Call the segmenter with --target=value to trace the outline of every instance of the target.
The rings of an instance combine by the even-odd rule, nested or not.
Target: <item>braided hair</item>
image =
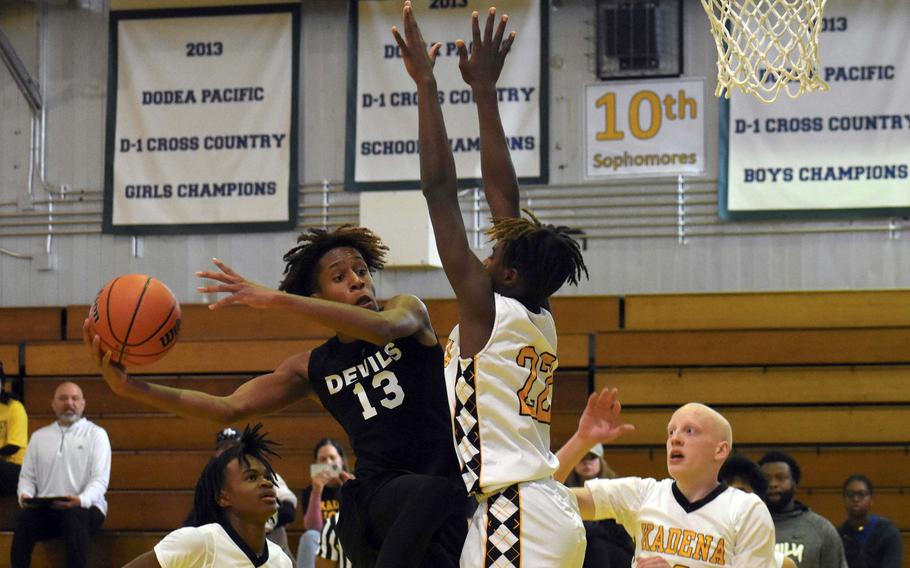
[[[588,272],[583,260],[580,245],[571,235],[579,232],[566,226],[544,225],[529,209],[521,209],[529,218],[513,217],[493,217],[491,226],[487,231],[487,235],[503,248],[502,255],[504,265],[518,269],[525,287],[526,295],[537,300],[546,300],[566,282],[577,286],[582,274],[587,278]]]
[[[267,433],[259,433],[263,423],[258,423],[254,426],[247,425],[237,441],[207,463],[200,476],[195,488],[193,510],[189,519],[191,526],[201,526],[212,523],[219,523],[223,524],[227,522],[223,508],[218,505],[219,497],[225,483],[225,473],[228,464],[238,459],[243,467],[250,467],[250,458],[254,458],[265,466],[267,477],[274,483],[275,473],[268,459],[269,455],[279,457],[272,447],[278,444],[267,439]]]
[[[301,234],[297,239],[298,245],[287,252],[282,259],[286,262],[283,280],[279,286],[280,290],[298,295],[309,296],[318,290],[318,273],[315,269],[323,255],[334,248],[349,247],[359,251],[372,274],[383,268],[388,247],[384,245],[378,236],[368,229],[350,224],[344,224],[331,231],[319,228],[312,228]]]

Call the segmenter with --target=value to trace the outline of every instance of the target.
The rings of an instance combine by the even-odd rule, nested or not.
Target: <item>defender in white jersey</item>
[[[267,548],[260,554],[253,552],[236,533],[217,523],[212,523],[198,527],[185,527],[170,533],[154,547],[154,556],[161,568],[245,568],[253,566],[271,568],[289,568],[293,563],[277,544],[267,540]]]
[[[454,161],[443,121],[433,68],[441,43],[427,49],[408,3],[404,2],[404,38],[393,28],[405,67],[417,86],[418,100],[421,181],[444,270],[458,300],[459,324],[450,337],[445,375],[453,414],[453,429],[464,483],[479,501],[460,560],[461,567],[534,567],[581,566],[584,556],[585,534],[574,497],[551,477],[559,464],[549,449],[553,374],[558,365],[556,334],[547,299],[567,281],[576,284],[582,273],[587,274],[578,243],[571,238],[571,229],[542,224],[529,212],[530,219],[521,219],[517,181],[499,115],[496,84],[515,34],[504,37],[507,16],[495,24],[495,9],[490,8],[482,37],[476,11],[472,16],[473,41],[470,54],[463,39],[456,42],[462,78],[471,86],[477,105],[480,129],[481,165],[485,194],[494,218],[489,234],[495,242],[492,255],[481,263],[470,247],[459,207]]]
[[[731,567],[740,568],[777,568],[774,552],[774,527],[767,508],[758,496],[735,489],[718,482],[718,473],[732,447],[732,432],[728,420],[712,409],[699,403],[691,403],[677,409],[668,424],[667,463],[671,479],[660,481],[635,477],[589,480],[583,488],[572,489],[578,498],[583,519],[613,518],[624,526],[636,542],[634,566],[638,568],[678,567],[689,568]],[[633,428],[619,422],[620,405],[615,388],[593,393],[579,423],[579,430],[558,453],[561,463],[575,463],[593,443],[609,441]],[[564,479],[569,469],[561,466],[556,479]]]
[[[150,551],[133,560],[125,568],[293,568],[293,563],[278,545],[266,539],[266,522],[278,508],[274,482],[275,474],[265,454],[275,454],[270,448],[271,444],[260,431],[261,423],[252,428],[247,426],[236,443],[211,459],[203,470],[195,489],[193,515],[196,526],[182,528],[168,534]]]

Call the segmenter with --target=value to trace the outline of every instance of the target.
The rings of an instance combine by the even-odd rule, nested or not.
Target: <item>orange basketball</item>
[[[129,365],[144,365],[152,363],[165,355],[176,342],[181,322],[181,311],[178,302],[168,287],[158,280],[145,275],[131,274],[117,277],[106,284],[96,297],[89,311],[90,333],[100,335],[102,351],[111,350],[113,362]]]

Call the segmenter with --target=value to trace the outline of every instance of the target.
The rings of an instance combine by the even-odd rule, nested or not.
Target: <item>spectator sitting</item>
[[[631,538],[622,526],[612,519],[604,519],[596,521],[584,521],[587,541],[583,568],[604,568],[627,567],[631,565],[635,547]],[[616,474],[608,465],[603,457],[604,450],[602,444],[596,444],[575,466],[564,484],[568,487],[583,487],[586,481],[597,478],[606,479],[616,478]]]
[[[844,504],[848,517],[838,530],[842,539],[849,568],[903,568],[903,548],[900,530],[889,520],[871,513],[873,502],[873,485],[865,475],[855,474],[847,478],[843,486]]]
[[[109,481],[111,458],[111,447],[106,431],[83,417],[86,402],[79,386],[70,381],[57,386],[52,403],[52,408],[57,417],[57,421],[34,432],[26,451],[18,483],[19,504],[23,507],[18,517],[11,549],[11,565],[16,568],[29,566],[35,542],[63,536],[67,567],[78,568],[87,565],[90,537],[99,530],[108,511],[105,496]]]
[[[843,547],[836,529],[827,519],[813,512],[805,505],[794,499],[801,476],[799,465],[792,457],[783,452],[773,451],[764,455],[759,462],[763,474],[768,482],[767,504],[774,522],[776,538],[776,550],[793,559],[799,568],[847,568]]]
[[[305,532],[299,540],[296,567],[301,568],[313,568],[316,562],[317,553],[320,549],[321,534],[329,519],[336,515],[340,507],[339,496],[339,489],[342,483],[352,477],[348,472],[344,450],[339,442],[331,438],[324,438],[315,445],[313,452],[314,463],[311,467],[311,485],[303,490],[302,499],[305,509],[303,521]],[[339,559],[327,553],[324,546],[322,558],[330,558],[343,564],[343,557],[338,553]]]
[[[757,464],[745,456],[733,454],[725,462],[718,475],[718,480],[727,485],[748,493],[754,493],[766,502],[768,484]],[[778,568],[796,568],[795,562],[782,553],[775,551],[775,558]]]
[[[27,416],[24,406],[5,389],[6,379],[2,363],[0,363],[0,496],[15,495],[22,463],[26,452],[27,440]]]
[[[266,523],[266,535],[269,540],[279,545],[287,556],[292,557],[289,549],[285,527],[294,521],[296,514],[297,498],[277,472],[273,471],[274,475],[273,483],[278,503],[278,510]],[[241,433],[233,428],[228,427],[219,432],[216,437],[214,458],[220,456],[224,451],[240,442]],[[195,508],[189,512],[183,524],[184,527],[199,526],[195,514]]]

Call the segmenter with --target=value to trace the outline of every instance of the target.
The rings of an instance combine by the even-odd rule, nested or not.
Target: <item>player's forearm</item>
[[[19,451],[20,447],[14,444],[8,444],[0,448],[0,457],[5,457],[13,455]]]
[[[421,184],[424,195],[457,194],[457,186],[454,159],[449,144],[441,108],[437,98],[437,85],[435,79],[417,83],[419,101],[418,108],[418,127],[420,151],[419,155]]]
[[[418,85],[420,162],[421,188],[426,201],[438,249],[447,278],[459,298],[466,281],[470,279],[469,263],[477,261],[468,243],[458,201],[455,166],[444,123],[441,107],[436,98],[436,85],[434,80],[431,84]]]
[[[583,440],[576,432],[556,453],[560,466],[554,474],[554,479],[562,483],[564,483],[574,468],[588,452],[595,442]]]
[[[323,525],[323,521],[321,509],[321,490],[317,491],[313,486],[303,519],[303,525],[306,530],[312,530],[321,531]]]
[[[131,377],[117,391],[118,395],[134,400],[161,410],[185,417],[193,417],[228,424],[242,420],[252,416],[246,416],[237,408],[229,403],[225,397],[218,397],[196,391],[169,387],[149,382],[138,380]]]
[[[418,326],[416,322],[407,319],[401,314],[390,314],[318,298],[286,294],[279,299],[276,306],[301,312],[318,323],[343,335],[353,337],[379,345],[383,345],[389,341],[416,333]]]
[[[473,91],[477,106],[480,134],[481,168],[486,198],[494,216],[503,217],[519,217],[519,192],[516,176],[498,107],[497,93],[495,85],[475,85]]]
[[[576,488],[569,488],[576,498],[579,506],[579,513],[583,520],[594,520],[596,511],[593,496],[590,490],[586,487],[580,487]]]

